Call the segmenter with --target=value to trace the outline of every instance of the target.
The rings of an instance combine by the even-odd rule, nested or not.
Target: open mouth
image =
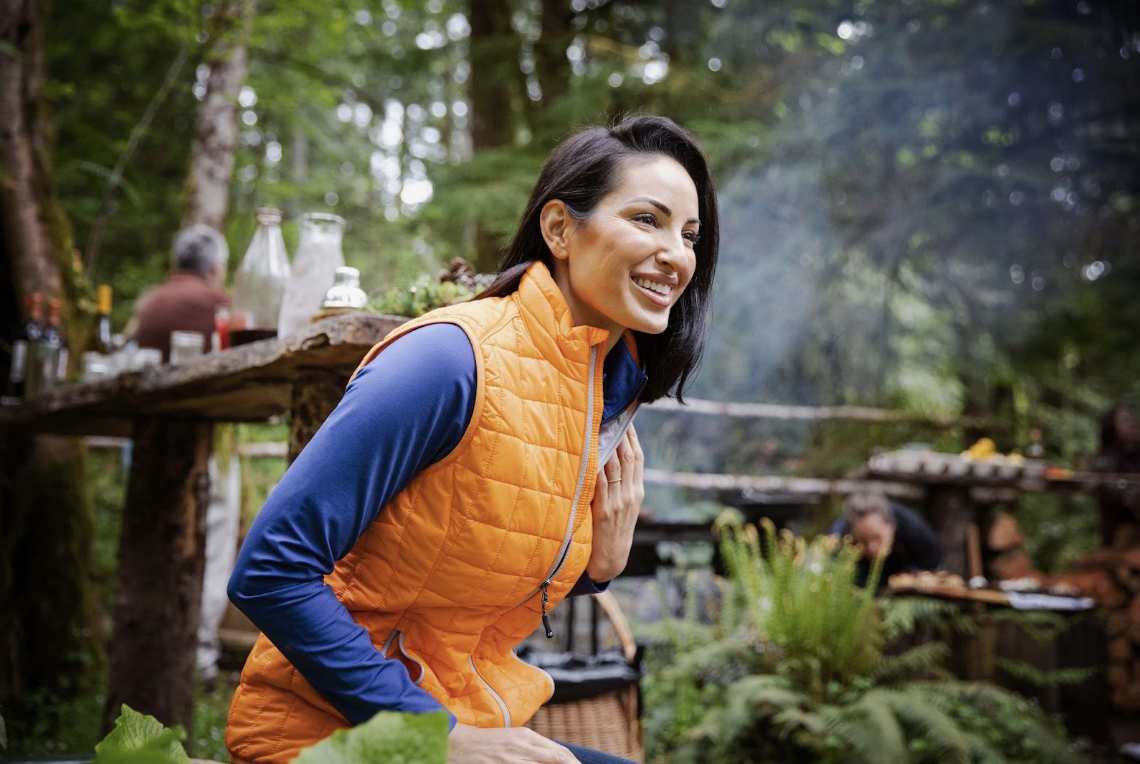
[[[661,283],[643,278],[633,277],[632,281],[649,300],[658,305],[666,307],[670,305],[674,288],[670,285]]]

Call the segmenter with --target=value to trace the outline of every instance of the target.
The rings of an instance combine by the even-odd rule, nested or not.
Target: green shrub
[[[825,537],[807,542],[762,521],[760,530],[742,525],[737,514],[726,514],[719,522],[722,550],[729,574],[720,611],[709,625],[691,616],[681,620],[665,619],[662,642],[648,655],[646,738],[650,760],[678,764],[756,762],[872,762],[876,764],[1078,762],[1081,758],[1069,750],[1062,729],[1024,699],[996,687],[951,679],[941,665],[948,652],[944,642],[928,642],[896,655],[884,654],[884,644],[933,621],[967,632],[976,627],[947,604],[918,599],[876,600],[873,595],[881,567],[873,566],[866,590],[855,586],[858,552],[847,542]]]

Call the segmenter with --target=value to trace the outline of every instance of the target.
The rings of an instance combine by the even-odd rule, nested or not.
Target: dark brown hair
[[[506,296],[516,291],[525,271],[539,259],[553,272],[553,257],[541,234],[540,219],[542,209],[550,200],[562,200],[573,218],[586,221],[602,198],[619,185],[618,172],[632,160],[664,156],[674,159],[688,172],[697,190],[701,233],[695,245],[696,267],[692,280],[672,309],[666,330],[658,335],[634,332],[648,381],[639,399],[647,403],[674,392],[679,400],[686,380],[697,370],[704,347],[719,243],[719,226],[717,202],[708,160],[691,134],[665,117],[643,115],[629,118],[612,127],[592,127],[576,133],[555,148],[541,172],[513,240],[503,254],[499,276],[480,297]]]

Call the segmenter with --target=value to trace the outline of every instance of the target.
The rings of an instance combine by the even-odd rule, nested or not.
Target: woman
[[[561,746],[521,727],[554,692],[550,676],[517,660],[512,649],[536,628],[566,595],[596,591],[624,568],[643,494],[641,450],[630,422],[637,405],[680,390],[700,359],[718,244],[717,206],[707,161],[691,136],[667,119],[645,116],[577,133],[556,148],[543,169],[496,281],[478,300],[434,311],[401,327],[366,355],[338,407],[277,485],[244,542],[228,593],[263,633],[247,662],[230,714],[226,741],[235,764],[282,763],[339,728],[361,723],[380,710],[448,712],[450,764],[621,761],[611,756]]]

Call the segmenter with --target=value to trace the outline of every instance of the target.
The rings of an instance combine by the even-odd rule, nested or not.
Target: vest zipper
[[[476,676],[489,691],[499,706],[504,716],[505,724],[507,728],[511,727],[511,719],[509,711],[506,704],[502,698],[479,672],[474,663],[473,656],[469,656],[469,662],[473,672]]]
[[[554,633],[547,614],[548,588],[554,576],[558,573],[568,556],[576,514],[587,473],[591,449],[595,403],[595,377],[597,354],[597,345],[590,349],[587,417],[582,462],[566,531],[561,549],[553,567],[546,575],[542,584],[507,612],[511,612],[524,604],[537,594],[542,592],[542,620],[547,638],[554,638]]]

